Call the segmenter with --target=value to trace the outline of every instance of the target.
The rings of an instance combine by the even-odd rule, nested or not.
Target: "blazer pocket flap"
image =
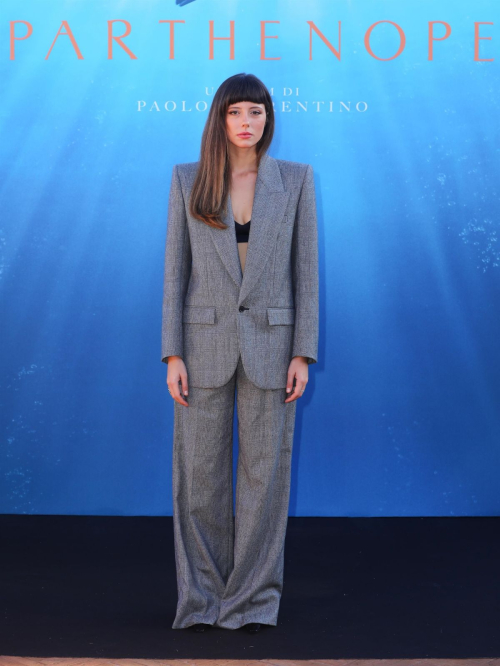
[[[285,324],[293,324],[295,319],[295,307],[284,307],[280,308],[274,307],[267,308],[268,320],[270,325]]]
[[[184,306],[183,313],[183,317],[182,321],[186,323],[211,324],[215,324],[215,306]]]

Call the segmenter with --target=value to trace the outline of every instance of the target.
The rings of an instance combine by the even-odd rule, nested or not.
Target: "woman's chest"
[[[230,189],[230,194],[234,220],[241,225],[245,224],[251,219],[255,194],[256,174],[249,174],[244,177],[233,177]]]

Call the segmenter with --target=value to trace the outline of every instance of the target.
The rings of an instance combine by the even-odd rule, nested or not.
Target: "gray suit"
[[[283,580],[284,542],[288,512],[292,448],[296,402],[284,404],[288,367],[293,356],[306,356],[309,363],[317,362],[319,305],[317,221],[313,171],[311,165],[276,159],[266,153],[261,159],[256,182],[245,268],[242,273],[238,252],[230,196],[224,220],[228,229],[211,228],[191,216],[187,205],[198,162],[176,164],[173,169],[168,210],[162,326],[162,360],[171,355],[182,356],[188,372],[189,408],[174,402],[174,442],[173,463],[174,531],[179,599],[173,628],[183,628],[199,622],[235,629],[251,621],[276,625]],[[232,469],[232,431],[235,389],[237,397],[239,446],[235,519],[233,524]]]
[[[180,355],[185,362],[191,386],[208,388],[224,385],[235,371],[240,352],[247,375],[259,388],[285,388],[290,358],[298,355],[308,357],[310,362],[317,362],[318,328],[318,256],[316,210],[313,173],[311,165],[276,159],[266,153],[261,159],[255,190],[248,247],[243,276],[235,236],[231,198],[223,221],[229,226],[224,230],[210,227],[193,218],[188,211],[187,204],[197,162],[174,165],[169,203],[163,307],[162,360],[171,355]]]

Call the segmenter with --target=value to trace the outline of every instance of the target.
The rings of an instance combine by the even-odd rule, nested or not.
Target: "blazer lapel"
[[[285,212],[290,193],[285,191],[277,161],[266,152],[262,157],[259,165],[255,188],[251,219],[250,231],[244,270],[242,274],[234,226],[234,219],[230,194],[228,198],[227,212],[223,220],[229,227],[223,230],[209,227],[214,242],[221,258],[232,278],[240,289],[238,305],[246,298],[259,277],[268,259],[275,244]]]
[[[208,227],[214,243],[221,259],[232,278],[239,288],[242,282],[242,273],[237,244],[234,226],[233,212],[230,197],[229,195],[226,215],[222,218],[227,227],[224,229],[219,229],[212,227]]]

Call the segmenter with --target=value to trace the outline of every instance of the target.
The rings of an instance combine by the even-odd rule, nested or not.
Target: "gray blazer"
[[[317,218],[313,169],[309,164],[277,159],[267,153],[262,156],[258,169],[244,273],[239,258],[230,195],[224,221],[229,228],[221,229],[210,227],[189,215],[188,202],[198,162],[176,164],[173,168],[168,208],[162,318],[162,362],[172,355],[182,356],[186,367],[190,387],[213,388],[224,385],[236,370],[240,352],[245,371],[252,382],[260,388],[286,388],[288,365],[294,356],[306,356],[309,363],[317,362],[319,318]]]

